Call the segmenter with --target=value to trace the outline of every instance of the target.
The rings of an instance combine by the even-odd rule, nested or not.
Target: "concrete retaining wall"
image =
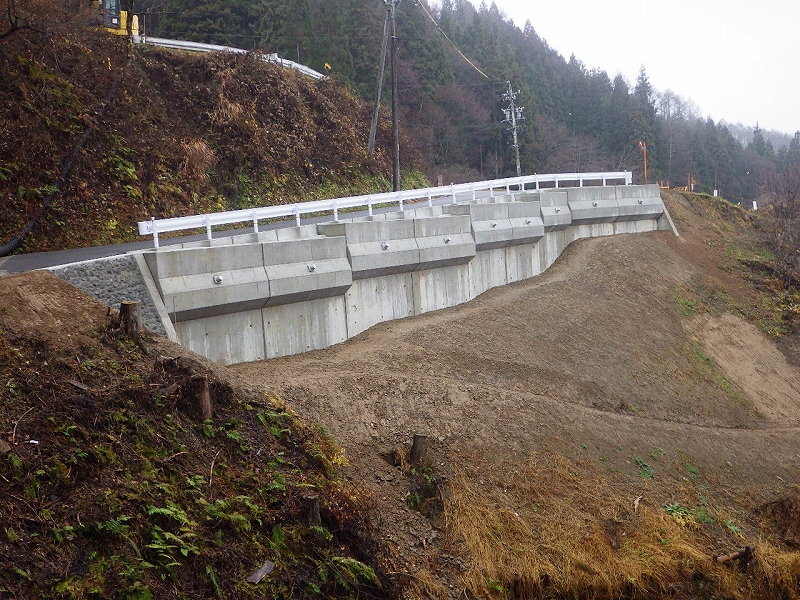
[[[670,226],[656,185],[554,189],[505,194],[473,203],[416,209],[337,222],[212,240],[148,251],[137,259],[142,280],[151,280],[152,304],[167,333],[185,346],[213,360],[227,364],[295,354],[338,344],[381,322],[463,304],[491,288],[533,277],[548,269],[570,243],[582,238],[652,231]]]

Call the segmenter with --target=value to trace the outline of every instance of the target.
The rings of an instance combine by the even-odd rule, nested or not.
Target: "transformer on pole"
[[[506,131],[511,131],[513,138],[513,143],[512,147],[515,153],[516,163],[516,172],[518,177],[521,176],[521,166],[518,139],[518,129],[522,129],[525,118],[523,114],[524,107],[515,106],[516,97],[520,92],[514,92],[510,82],[511,81],[507,81],[507,90],[503,95],[503,99],[509,103],[508,107],[503,109],[505,117],[503,123],[507,124]]]

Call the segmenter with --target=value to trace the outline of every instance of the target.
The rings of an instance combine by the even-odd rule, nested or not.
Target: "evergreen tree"
[[[624,156],[630,153],[633,147],[635,135],[630,118],[632,104],[627,83],[621,74],[617,74],[613,82],[613,89],[609,104],[608,132],[607,136],[608,148],[613,155]]]
[[[642,65],[632,97],[632,108],[631,115],[633,136],[637,142],[642,141],[647,145],[649,171],[654,175],[658,173],[661,167],[660,159],[662,142],[661,125],[657,117],[655,105],[655,96],[644,67]]]

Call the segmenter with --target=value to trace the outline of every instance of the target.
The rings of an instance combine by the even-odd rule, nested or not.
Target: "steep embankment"
[[[222,370],[164,341],[145,339],[143,349],[122,337],[101,306],[43,272],[0,278],[0,429],[7,433],[0,447],[0,510],[4,516],[0,570],[0,591],[19,597],[87,597],[115,592],[125,597],[294,597],[400,594],[415,598],[505,597],[690,598],[799,598],[800,578],[800,362],[796,353],[779,351],[764,329],[792,340],[792,304],[772,286],[768,254],[758,246],[756,218],[716,198],[674,194],[666,199],[683,236],[656,233],[577,241],[545,275],[489,292],[457,308],[383,324],[333,349]],[[207,375],[214,412],[211,422],[194,413]],[[408,448],[413,434],[427,435],[427,454],[409,465]],[[309,526],[307,495],[321,497],[320,526]],[[713,557],[753,546],[756,556],[722,563]],[[260,585],[248,584],[246,577],[263,564],[275,566]],[[330,431],[337,443],[292,416],[292,411]],[[349,459],[345,482],[335,471]]]
[[[586,240],[572,245],[547,273],[535,279],[491,291],[462,307],[378,326],[341,346],[300,356],[231,367],[277,393],[304,417],[319,421],[340,440],[352,464],[352,476],[370,488],[378,506],[382,561],[417,593],[440,597],[486,596],[527,597],[542,594],[612,597],[698,597],[798,597],[800,555],[785,544],[797,543],[800,423],[800,374],[797,358],[784,356],[772,340],[745,318],[781,321],[780,315],[764,308],[779,295],[755,290],[742,276],[770,281],[750,241],[752,217],[722,201],[705,197],[673,195],[668,200],[683,231],[681,239],[664,233]],[[754,544],[758,558],[741,577],[735,567],[714,563],[713,557]],[[428,435],[428,456],[412,468],[391,459],[409,446],[413,434]]]
[[[137,238],[135,223],[150,216],[163,217],[345,195],[349,192],[385,190],[391,169],[384,148],[391,131],[380,129],[376,157],[365,156],[371,109],[349,90],[333,80],[317,81],[249,55],[195,54],[137,46],[88,26],[70,11],[54,5],[52,18],[42,18],[35,29],[21,29],[0,41],[0,209],[0,244],[17,235],[33,217],[37,220],[24,249],[31,251],[104,244]],[[411,144],[405,141],[404,166],[411,176],[418,163]]]
[[[44,271],[0,278],[0,598],[241,598],[386,597],[375,571],[373,544],[366,516],[367,498],[336,475],[342,454],[332,439],[296,419],[289,408],[269,394],[247,392],[221,369],[165,340],[146,336],[137,344],[121,333],[118,319],[100,303]]]

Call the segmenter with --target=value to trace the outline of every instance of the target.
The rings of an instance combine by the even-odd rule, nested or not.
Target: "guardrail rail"
[[[176,40],[146,36],[141,36],[141,42],[146,44],[169,48],[200,52],[226,52],[242,54],[252,53],[253,55],[261,58],[267,62],[275,63],[284,67],[299,71],[304,74],[314,79],[324,79],[326,76],[309,67],[301,64],[281,57],[276,53],[266,54],[255,52],[233,47],[180,40]]]
[[[543,183],[553,183],[555,188],[563,187],[563,183],[572,183],[583,188],[585,184],[606,186],[610,181],[630,186],[632,182],[632,172],[599,172],[595,173],[571,173],[534,175],[477,182],[364,195],[273,206],[171,218],[157,219],[153,217],[148,221],[138,222],[139,235],[152,235],[155,249],[159,247],[159,234],[183,230],[206,229],[207,239],[212,239],[212,227],[242,223],[252,223],[254,232],[258,233],[258,223],[261,221],[294,217],[299,227],[302,215],[331,212],[335,221],[339,221],[339,210],[366,207],[371,217],[375,205],[390,205],[397,204],[402,212],[405,202],[427,200],[428,206],[433,206],[433,198],[451,197],[453,203],[457,203],[457,195],[469,194],[473,202],[478,192],[502,190],[510,194],[513,187],[517,191],[540,190]]]

